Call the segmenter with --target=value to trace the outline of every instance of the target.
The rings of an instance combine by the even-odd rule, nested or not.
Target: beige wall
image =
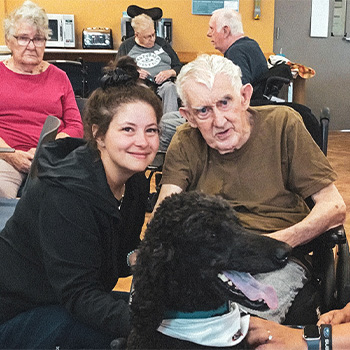
[[[77,43],[77,47],[81,48],[81,33],[83,28],[90,26],[101,26],[113,28],[112,29],[116,50],[120,43],[121,36],[120,29],[120,21],[122,14],[131,3],[146,8],[157,6],[163,9],[163,17],[173,18],[173,47],[176,51],[187,52],[215,52],[206,35],[210,16],[192,15],[191,12],[192,0],[139,0],[136,2],[132,2],[124,0],[36,0],[35,2],[46,9],[47,13],[73,13],[75,16]],[[257,40],[261,46],[264,52],[273,52],[274,8],[274,0],[265,0],[261,2],[261,11],[262,15],[260,20],[253,20],[253,12],[254,0],[240,0],[240,9],[243,19],[245,34]],[[23,0],[0,0],[0,19],[2,23],[5,15],[23,3]],[[3,28],[0,29],[0,45],[4,44]]]
[[[3,24],[4,14],[6,13],[5,6],[5,0],[0,0],[0,19],[1,23],[0,30],[0,45],[4,45],[5,41],[4,40],[4,35]]]

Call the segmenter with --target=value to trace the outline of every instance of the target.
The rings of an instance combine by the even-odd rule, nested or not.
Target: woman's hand
[[[267,349],[276,350],[300,350],[307,349],[306,341],[303,338],[303,329],[296,329],[281,325],[272,321],[269,321],[255,317],[251,317],[250,320],[249,331],[247,335],[247,342],[253,347],[259,350],[269,350]]]
[[[28,173],[32,163],[32,161],[34,157],[35,152],[35,148],[33,148],[26,152],[25,151],[17,150],[13,153],[5,153],[2,155],[2,159],[4,159],[7,163],[11,164],[14,168],[20,172],[24,173]]]
[[[320,326],[322,324],[330,324],[335,325],[350,322],[350,303],[348,303],[343,309],[337,310],[333,310],[320,316],[320,318],[317,324]]]
[[[138,70],[139,74],[139,78],[142,79],[146,79],[149,74],[150,76],[150,74],[147,70],[141,69]]]
[[[159,85],[163,83],[165,81],[174,76],[176,76],[176,72],[172,69],[168,70],[167,70],[159,72],[155,77],[155,82]]]
[[[134,250],[129,256],[128,254],[128,261],[130,266],[132,266],[136,264],[137,254],[138,256],[138,250]]]
[[[70,135],[68,135],[68,134],[64,132],[61,132],[57,134],[56,139],[67,138],[65,137],[70,137]]]

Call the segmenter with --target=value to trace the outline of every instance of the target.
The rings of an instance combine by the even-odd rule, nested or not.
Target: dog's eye
[[[217,234],[214,232],[212,232],[211,235],[212,238],[217,238]]]

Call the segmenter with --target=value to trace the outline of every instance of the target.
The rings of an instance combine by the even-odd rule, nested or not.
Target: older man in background
[[[177,55],[168,42],[162,38],[156,37],[154,23],[150,17],[144,13],[133,18],[131,24],[134,30],[134,37],[128,39],[123,42],[119,48],[117,58],[127,55],[134,58],[139,68],[140,78],[149,84],[150,82],[154,84],[156,88],[156,93],[161,97],[163,104],[163,113],[178,111],[178,97],[175,85],[172,81],[180,71],[182,66]]]
[[[209,28],[207,34],[215,48],[223,54],[227,58],[240,67],[242,72],[242,84],[250,83],[254,86],[255,82],[268,70],[266,59],[258,43],[254,40],[244,35],[242,22],[240,14],[232,9],[224,8],[214,11],[209,22]]]

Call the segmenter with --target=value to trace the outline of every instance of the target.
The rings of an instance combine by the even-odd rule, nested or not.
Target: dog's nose
[[[277,261],[281,263],[285,263],[287,260],[291,252],[291,248],[290,247],[286,245],[285,247],[278,247],[275,252],[275,257]]]

